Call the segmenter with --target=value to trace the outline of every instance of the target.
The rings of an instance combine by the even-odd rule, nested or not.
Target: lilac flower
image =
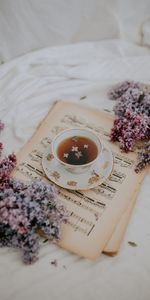
[[[0,142],[0,158],[2,153],[3,148],[3,144]]]
[[[60,230],[61,224],[67,220],[67,214],[65,209],[58,199],[57,192],[56,188],[50,184],[46,185],[44,182],[38,181],[33,182],[28,185],[10,178],[9,187],[0,193],[0,233],[1,239],[0,246],[9,246],[19,248],[22,250],[23,256],[23,261],[27,263],[34,262],[37,258],[39,247],[39,239],[37,231],[40,230],[51,240],[60,240]]]
[[[88,149],[89,145],[88,144],[84,144],[84,149]]]
[[[78,147],[76,146],[72,146],[72,147],[71,151],[74,152],[78,151]]]
[[[135,170],[137,173],[143,169],[150,164],[150,142],[149,140],[146,144],[145,142],[145,146],[141,152],[139,153],[138,158],[138,163],[135,169]]]
[[[0,132],[4,129],[4,125],[1,121],[0,119]],[[2,153],[3,147],[3,145],[0,141],[0,158]]]
[[[150,96],[149,94],[145,95],[143,90],[137,89],[132,89],[130,88],[118,99],[116,105],[114,106],[114,110],[115,114],[119,116],[123,116],[127,109],[134,112],[138,114],[144,114],[148,116],[150,116]]]
[[[56,188],[52,184],[47,185],[41,181],[36,181],[29,184],[24,183],[11,178],[11,173],[16,165],[16,158],[15,154],[11,154],[0,161],[0,247],[8,246],[9,247],[20,248],[22,252],[22,257],[24,262],[29,264],[34,262],[38,259],[39,245],[39,238],[38,231],[40,230],[51,240],[60,240],[60,234],[61,224],[67,220],[67,214],[65,209],[58,199]],[[0,131],[4,128],[2,122],[0,122]],[[0,143],[0,154],[2,150],[2,143]]]
[[[117,85],[111,89],[110,90],[108,93],[109,98],[112,100],[118,100],[129,88],[132,89],[136,89],[134,88],[140,89],[141,87],[140,83],[132,81],[125,81],[122,83]]]
[[[126,111],[124,115],[114,120],[114,125],[111,131],[111,140],[114,141],[119,141],[120,144],[120,148],[126,152],[134,150],[134,146],[137,141],[142,140],[149,135],[150,127],[150,121],[148,117],[144,115],[139,115],[131,111]]]
[[[75,153],[75,155],[77,158],[78,159],[83,156],[81,151],[79,151]]]
[[[10,174],[15,167],[16,165],[16,157],[14,153],[11,154],[7,156],[9,157],[6,157],[0,161],[0,191],[5,189],[5,186],[9,185],[9,182]],[[3,147],[3,145],[0,141],[0,158],[2,153]],[[4,125],[0,120],[0,131],[4,129]]]
[[[16,165],[16,158],[15,154],[10,154],[10,156],[9,154],[7,158],[6,156],[3,160],[0,161],[0,191],[4,190],[5,188],[5,187],[9,186],[9,182],[10,174],[15,167]]]
[[[68,158],[69,154],[68,153],[64,153],[63,157],[66,158]]]
[[[4,128],[4,125],[1,121],[0,119],[0,130],[1,132]]]
[[[114,111],[118,118],[114,121],[114,125],[111,131],[111,141],[119,141],[121,150],[127,151],[133,151],[135,145],[137,141],[150,140],[150,94],[142,84],[135,82],[126,81],[121,84],[117,86],[110,90],[109,96],[112,100],[116,100],[116,103],[114,107]],[[146,165],[150,164],[149,155],[150,148],[147,146],[139,154],[138,159],[139,161],[137,166],[136,171],[137,172],[144,168]]]

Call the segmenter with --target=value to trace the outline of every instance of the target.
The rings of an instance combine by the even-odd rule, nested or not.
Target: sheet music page
[[[68,102],[58,102],[54,107],[52,111],[48,114],[35,133],[20,151],[17,156],[18,160],[18,164],[13,176],[22,180],[28,180],[42,178],[46,178],[41,163],[42,156],[45,150],[57,133],[65,129],[73,127],[85,127],[94,130],[97,135],[100,136],[107,146],[111,148],[114,158],[114,164],[113,171],[109,178],[99,186],[93,189],[85,191],[76,191],[59,188],[59,197],[66,207],[70,215],[67,224],[62,225],[62,238],[59,244],[62,247],[77,254],[94,260],[102,252],[113,233],[123,213],[127,208],[131,198],[136,190],[138,185],[143,179],[146,172],[144,171],[137,175],[134,170],[136,158],[136,154],[132,153],[126,154],[121,152],[118,145],[109,141],[109,133],[112,126],[113,117],[106,113],[93,109]]]
[[[131,198],[127,208],[122,215],[111,237],[107,243],[103,251],[103,253],[107,255],[112,256],[116,255],[119,250],[120,246],[129,222],[131,214],[137,198],[138,193],[139,193],[140,186],[139,184],[139,188],[135,191],[133,196]]]

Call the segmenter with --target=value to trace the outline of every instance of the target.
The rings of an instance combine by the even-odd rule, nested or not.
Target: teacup
[[[68,129],[61,132],[54,138],[51,145],[52,147],[52,153],[56,161],[64,167],[68,171],[75,174],[79,174],[83,173],[87,171],[100,160],[103,148],[100,138],[91,130],[84,128],[71,128],[73,129]]]

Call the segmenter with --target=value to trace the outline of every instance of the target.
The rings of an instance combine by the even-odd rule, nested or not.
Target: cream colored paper
[[[123,214],[122,214],[121,218],[116,227],[111,237],[108,242],[104,248],[103,253],[107,255],[112,256],[116,255],[119,250],[120,246],[129,222],[130,220],[131,214],[134,207],[135,203],[139,190],[139,189],[135,191],[133,197],[131,197],[130,201],[127,208]]]
[[[55,135],[59,132],[67,128],[74,127],[86,127],[94,130],[105,142],[112,149],[114,157],[114,168],[110,177],[102,184],[95,189],[82,192],[67,190],[60,188],[59,192],[59,196],[61,200],[66,206],[71,215],[67,224],[63,225],[62,230],[62,238],[59,244],[62,247],[84,257],[95,259],[103,250],[106,244],[111,237],[122,215],[129,205],[131,198],[138,185],[144,177],[145,171],[137,175],[134,171],[136,157],[136,153],[125,154],[121,153],[118,146],[109,142],[109,133],[112,126],[113,118],[107,114],[90,108],[86,108],[75,104],[64,102],[58,102],[41,124],[38,129],[29,141],[21,150],[18,155],[18,165],[16,170],[13,175],[19,179],[28,180],[38,178],[45,177],[41,164],[42,155],[46,148],[51,142]]]

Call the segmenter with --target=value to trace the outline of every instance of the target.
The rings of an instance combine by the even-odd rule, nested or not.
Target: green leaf
[[[128,240],[128,244],[133,247],[137,247],[137,244],[135,242],[129,241]]]
[[[49,240],[47,239],[46,239],[42,242],[45,243]]]

